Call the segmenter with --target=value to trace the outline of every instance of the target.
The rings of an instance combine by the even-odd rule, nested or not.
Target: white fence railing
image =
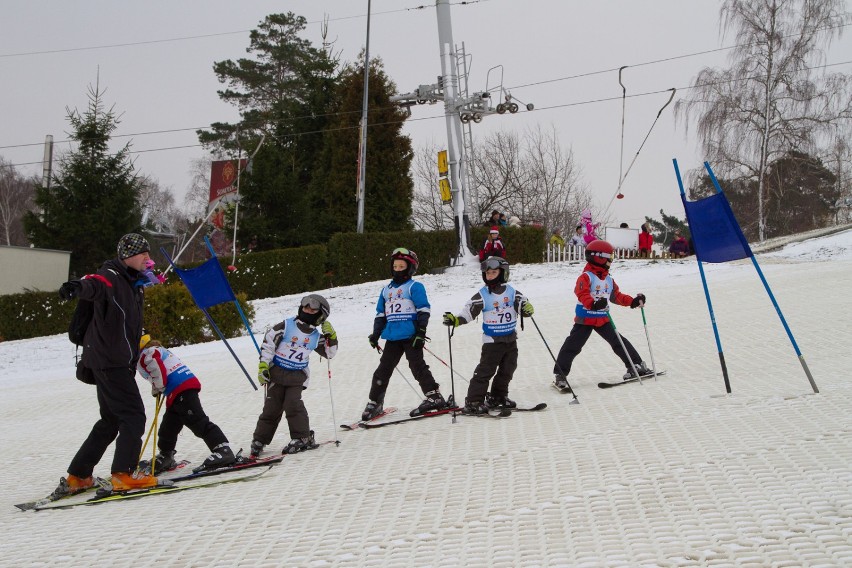
[[[543,255],[544,262],[585,262],[585,248],[581,246],[569,246],[565,247],[548,243]],[[614,250],[616,259],[623,259],[648,258],[648,256],[643,256],[637,249],[618,248]],[[652,251],[650,258],[665,259],[670,258],[668,251],[660,252]]]

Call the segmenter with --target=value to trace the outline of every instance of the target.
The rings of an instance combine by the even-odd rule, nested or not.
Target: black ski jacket
[[[80,280],[81,288],[77,298],[94,301],[94,311],[93,318],[85,334],[82,364],[90,369],[125,368],[135,369],[138,358],[143,321],[143,287],[137,284],[139,273],[127,267],[119,259],[112,259],[105,262],[96,274],[89,274]]]

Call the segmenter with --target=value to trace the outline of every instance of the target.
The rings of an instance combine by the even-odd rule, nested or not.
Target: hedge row
[[[244,254],[238,257],[235,271],[226,271],[230,283],[251,322],[253,311],[246,301],[389,278],[389,254],[396,247],[407,247],[416,251],[420,261],[419,274],[448,265],[457,252],[454,231],[408,232],[348,234],[335,234],[327,244]],[[167,345],[194,343],[215,338],[200,311],[195,306],[185,288],[173,275],[166,286],[155,286],[146,290],[146,326]],[[75,303],[62,303],[54,292],[30,292],[0,297],[0,341],[65,333]],[[531,227],[515,228],[502,227],[501,233],[510,263],[541,263],[544,238],[544,229]],[[227,338],[240,334],[241,321],[233,305],[224,304],[209,310]],[[487,236],[488,227],[473,227],[471,239],[475,249],[479,247]],[[219,259],[226,268],[230,259]]]
[[[145,300],[145,327],[165,345],[172,346],[213,340],[217,337],[203,314],[195,305],[183,283],[176,282],[146,289]],[[0,341],[21,339],[66,333],[76,302],[63,302],[56,292],[30,292],[18,294],[0,296]],[[209,311],[220,330],[227,337],[237,337],[242,331],[243,325],[235,306],[231,303],[213,306]],[[237,297],[247,318],[251,321],[254,316],[254,309],[247,301],[245,293],[237,293]]]

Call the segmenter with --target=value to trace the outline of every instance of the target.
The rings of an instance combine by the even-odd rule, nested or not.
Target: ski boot
[[[506,396],[501,396],[490,394],[486,394],[485,405],[490,409],[513,409],[517,407],[517,403]]]
[[[178,465],[174,458],[176,450],[166,451],[161,450],[155,458],[154,463],[153,474],[156,475],[175,468]]]
[[[233,452],[227,443],[223,443],[213,448],[213,452],[202,464],[200,469],[205,470],[215,469],[231,465],[236,462],[236,458]]]
[[[149,489],[158,486],[158,479],[154,476],[142,474],[135,476],[128,472],[114,472],[110,480],[110,484],[113,492],[121,492],[140,489]]]
[[[418,416],[431,411],[441,410],[448,407],[448,403],[447,402],[438,390],[434,390],[424,394],[426,397],[424,400],[418,407],[410,412],[410,416],[413,417]]]
[[[264,448],[264,444],[256,440],[252,440],[250,448],[250,459],[254,460],[258,459]]]
[[[290,441],[286,447],[282,450],[282,454],[293,454],[319,447],[319,445],[315,443],[314,431],[310,431],[310,435],[305,438],[295,438]]]
[[[471,415],[480,415],[487,414],[490,409],[485,403],[480,401],[478,402],[465,399],[465,405],[461,411],[462,414]]]
[[[635,365],[640,377],[644,377],[653,374],[653,371],[647,367],[645,362],[643,361]],[[624,382],[625,381],[636,378],[632,367],[628,367],[623,377]]]
[[[367,404],[363,412],[361,417],[362,421],[368,421],[374,418],[383,412],[383,406],[381,402],[377,402],[370,400]]]
[[[57,498],[75,494],[86,490],[94,486],[94,481],[93,477],[81,478],[70,474],[66,477],[62,477],[56,489],[53,491],[52,496],[57,497]]]
[[[555,374],[554,379],[553,386],[558,390],[563,393],[572,391],[566,377],[560,374]]]

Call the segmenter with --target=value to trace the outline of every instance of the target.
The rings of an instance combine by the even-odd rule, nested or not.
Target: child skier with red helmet
[[[426,331],[430,316],[430,305],[423,284],[412,280],[420,262],[415,252],[406,248],[396,248],[391,255],[391,265],[392,281],[383,288],[378,299],[372,334],[368,337],[369,345],[381,353],[380,363],[373,375],[368,403],[362,414],[362,420],[370,420],[381,413],[389,379],[404,353],[407,359],[409,366],[425,397],[421,404],[410,412],[411,417],[427,412],[446,408],[449,404],[440,393],[439,386],[424,359],[423,350],[426,339]],[[379,348],[378,342],[381,337],[386,340],[383,350]]]
[[[610,303],[635,308],[644,306],[646,298],[641,292],[634,297],[622,293],[609,272],[613,254],[612,244],[602,240],[594,240],[587,245],[585,252],[587,263],[582,274],[578,277],[574,291],[578,301],[575,310],[574,325],[559,352],[554,370],[555,377],[554,386],[561,391],[570,391],[566,376],[570,371],[573,360],[580,352],[593,331],[606,340],[625,365],[627,371],[623,378],[627,380],[634,377],[633,363],[642,377],[651,373],[632,344],[622,335],[624,349],[619,341],[619,336],[610,321],[608,314]]]

